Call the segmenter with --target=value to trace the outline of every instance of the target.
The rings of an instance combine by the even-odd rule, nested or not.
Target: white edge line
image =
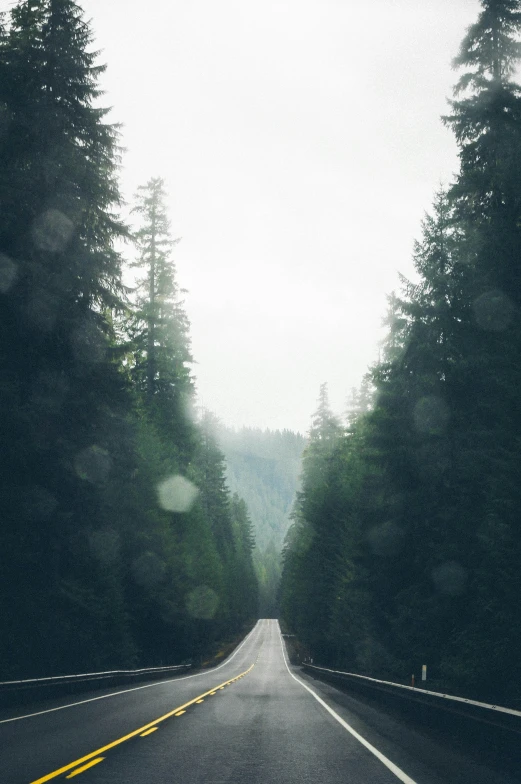
[[[279,627],[279,632],[282,651],[285,665],[291,677],[311,694],[336,720],[340,724],[357,740],[366,748],[400,780],[405,784],[415,784],[417,783],[364,738],[360,735],[326,703],[323,699],[306,684],[293,674],[289,668]]]
[[[8,719],[0,720],[0,725],[34,717],[74,707],[88,703],[117,696],[131,692],[169,683],[173,680],[176,682],[201,676],[211,674],[225,666],[233,659],[257,628],[259,621],[257,623],[231,655],[221,664],[216,667],[206,671],[192,675],[179,678],[174,678],[119,691],[109,694],[99,696],[57,707],[25,715],[13,717]]]

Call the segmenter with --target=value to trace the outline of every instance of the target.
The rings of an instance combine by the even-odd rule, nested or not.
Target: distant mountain
[[[306,437],[288,430],[276,431],[245,428],[236,431],[221,426],[218,435],[218,441],[226,459],[228,486],[232,492],[236,492],[246,501],[254,529],[257,546],[261,551],[265,551],[269,544],[273,543],[277,551],[281,551],[285,535],[289,526],[289,516],[299,484],[302,453],[306,444]]]
[[[281,571],[280,556],[285,536],[290,524],[289,517],[299,485],[302,454],[307,442],[306,437],[288,430],[277,431],[248,428],[233,430],[220,425],[217,435],[218,441],[226,460],[227,482],[232,493],[237,492],[246,502],[256,537],[255,565],[260,585],[260,612],[265,618],[276,615],[276,594]]]

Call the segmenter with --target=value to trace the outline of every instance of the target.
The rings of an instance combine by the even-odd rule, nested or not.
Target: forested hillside
[[[426,663],[433,684],[516,705],[521,697],[520,679],[512,678],[521,649],[521,409],[519,402],[521,375],[521,90],[513,79],[521,57],[521,3],[517,0],[483,0],[479,19],[467,32],[454,65],[461,72],[445,123],[453,130],[460,150],[460,171],[450,187],[437,193],[415,248],[416,281],[402,280],[402,291],[390,298],[389,331],[384,357],[369,373],[375,399],[370,412],[354,415],[347,430],[332,416],[324,387],[304,463],[304,480],[285,554],[282,597],[284,617],[318,662],[366,674],[407,680]]]
[[[257,588],[252,562],[253,533],[244,503],[226,487],[224,459],[205,420],[195,423],[191,414],[194,393],[189,328],[172,257],[173,241],[166,212],[164,184],[160,178],[152,179],[137,192],[132,228],[120,221],[118,129],[107,121],[107,110],[100,108],[99,78],[103,71],[93,52],[92,34],[80,8],[71,0],[25,0],[0,19],[0,389],[1,429],[0,512],[0,680],[124,666],[175,663],[208,650],[214,642],[240,631],[257,613]],[[126,258],[135,268],[137,283],[130,291],[121,283]],[[118,251],[125,241],[125,259]]]
[[[236,431],[220,425],[217,430],[217,437],[226,459],[226,470],[228,483],[231,489],[239,494],[246,502],[253,526],[256,544],[254,560],[260,591],[260,614],[264,617],[274,617],[277,613],[277,595],[281,573],[281,551],[290,522],[290,516],[300,480],[302,454],[307,441],[304,436],[287,430],[277,431],[243,428]]]

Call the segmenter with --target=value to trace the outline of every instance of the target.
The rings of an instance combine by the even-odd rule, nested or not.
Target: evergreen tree
[[[120,662],[131,656],[123,610],[116,619],[115,607],[122,607],[122,588],[116,559],[110,580],[88,544],[93,521],[103,526],[104,510],[103,489],[125,459],[122,447],[123,419],[129,405],[124,379],[111,355],[111,325],[103,313],[118,306],[121,289],[120,258],[113,244],[127,232],[115,216],[120,201],[116,176],[118,161],[117,130],[105,122],[106,111],[97,107],[97,81],[103,68],[95,65],[96,54],[90,52],[91,34],[78,6],[69,0],[26,0],[12,9],[6,34],[0,40],[0,98],[4,120],[0,160],[4,176],[0,185],[0,253],[2,272],[0,329],[1,361],[6,380],[1,391],[1,407],[11,415],[3,418],[1,495],[4,500],[1,548],[7,565],[1,576],[1,600],[5,609],[0,659],[9,668],[10,651],[20,648],[16,669],[25,675],[84,665],[88,661],[108,662],[112,655],[104,644],[112,624]],[[69,618],[56,628],[55,617]],[[38,639],[39,657],[33,654]],[[80,614],[82,633],[77,633]]]
[[[132,376],[152,419],[163,432],[168,433],[172,443],[177,445],[178,454],[183,455],[185,463],[189,456],[192,428],[188,415],[194,391],[189,366],[193,361],[190,348],[189,323],[184,309],[174,263],[171,257],[172,249],[176,242],[170,238],[170,223],[166,212],[164,181],[159,178],[154,178],[139,189],[134,210],[141,218],[141,225],[135,235],[140,257],[132,266],[143,271],[144,275],[138,283],[136,305],[128,327],[133,347],[133,361]]]

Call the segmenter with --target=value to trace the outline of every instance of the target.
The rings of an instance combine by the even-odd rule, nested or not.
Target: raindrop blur
[[[44,488],[38,485],[33,485],[25,490],[23,502],[25,513],[29,515],[32,519],[40,521],[45,521],[51,518],[58,505],[56,498],[48,491]]]
[[[70,337],[71,348],[77,361],[87,364],[95,364],[100,362],[104,359],[106,352],[106,342],[104,336],[98,327],[93,322],[86,322],[80,327],[74,330]]]
[[[7,293],[14,283],[16,279],[18,271],[16,263],[6,255],[0,253],[0,292]]]
[[[226,700],[219,700],[215,706],[215,715],[218,722],[225,725],[240,725],[243,719],[245,708],[244,700],[232,693],[226,695]]]
[[[43,330],[47,332],[53,329],[57,316],[57,300],[52,294],[42,289],[34,289],[29,300],[27,308],[27,317],[36,328]]]
[[[404,531],[398,526],[391,522],[386,522],[371,529],[368,534],[368,540],[372,550],[376,555],[387,556],[393,556],[398,554],[403,547],[404,539]]]
[[[219,603],[219,598],[216,592],[211,588],[205,585],[201,585],[191,591],[187,594],[185,604],[187,611],[192,617],[207,620],[215,616]]]
[[[69,384],[68,379],[64,374],[51,371],[46,371],[39,374],[33,387],[32,398],[34,405],[41,409],[45,409],[50,411],[58,409],[64,401],[69,389]]]
[[[9,128],[11,121],[11,117],[6,105],[4,104],[0,106],[0,139],[6,134]]]
[[[160,506],[165,510],[179,513],[188,512],[192,506],[199,492],[197,487],[187,479],[180,475],[175,475],[163,481],[159,484],[157,489],[159,502]]]
[[[135,581],[143,587],[152,587],[158,584],[163,578],[166,568],[165,564],[155,553],[149,552],[145,552],[132,562],[132,573]]]
[[[499,332],[505,330],[510,324],[514,315],[514,305],[511,300],[506,294],[499,290],[491,290],[483,294],[474,301],[473,306],[473,311],[476,322],[480,328],[490,331]]]
[[[96,445],[93,445],[81,451],[76,457],[74,461],[74,467],[77,475],[84,480],[96,484],[102,483],[108,478],[112,465],[112,461],[108,451]]]
[[[88,539],[90,549],[95,558],[103,565],[108,565],[114,563],[118,559],[120,552],[120,535],[113,529],[107,528],[93,531],[89,534]]]
[[[35,221],[32,227],[32,239],[37,248],[43,251],[55,253],[63,251],[66,247],[72,236],[74,225],[72,221],[60,211],[55,209],[49,209],[41,214]]]
[[[429,439],[420,446],[415,452],[416,464],[416,468],[419,476],[425,481],[438,481],[451,467],[450,451],[449,446],[446,440],[441,438],[435,439]]]
[[[431,575],[434,583],[437,589],[440,593],[452,596],[458,596],[464,593],[467,585],[468,577],[467,570],[458,563],[454,561],[447,561],[436,567],[432,571]]]
[[[446,404],[440,397],[434,396],[427,396],[422,398],[416,403],[413,413],[414,424],[417,431],[424,434],[436,435],[444,432],[446,428],[450,415],[449,409]]]

